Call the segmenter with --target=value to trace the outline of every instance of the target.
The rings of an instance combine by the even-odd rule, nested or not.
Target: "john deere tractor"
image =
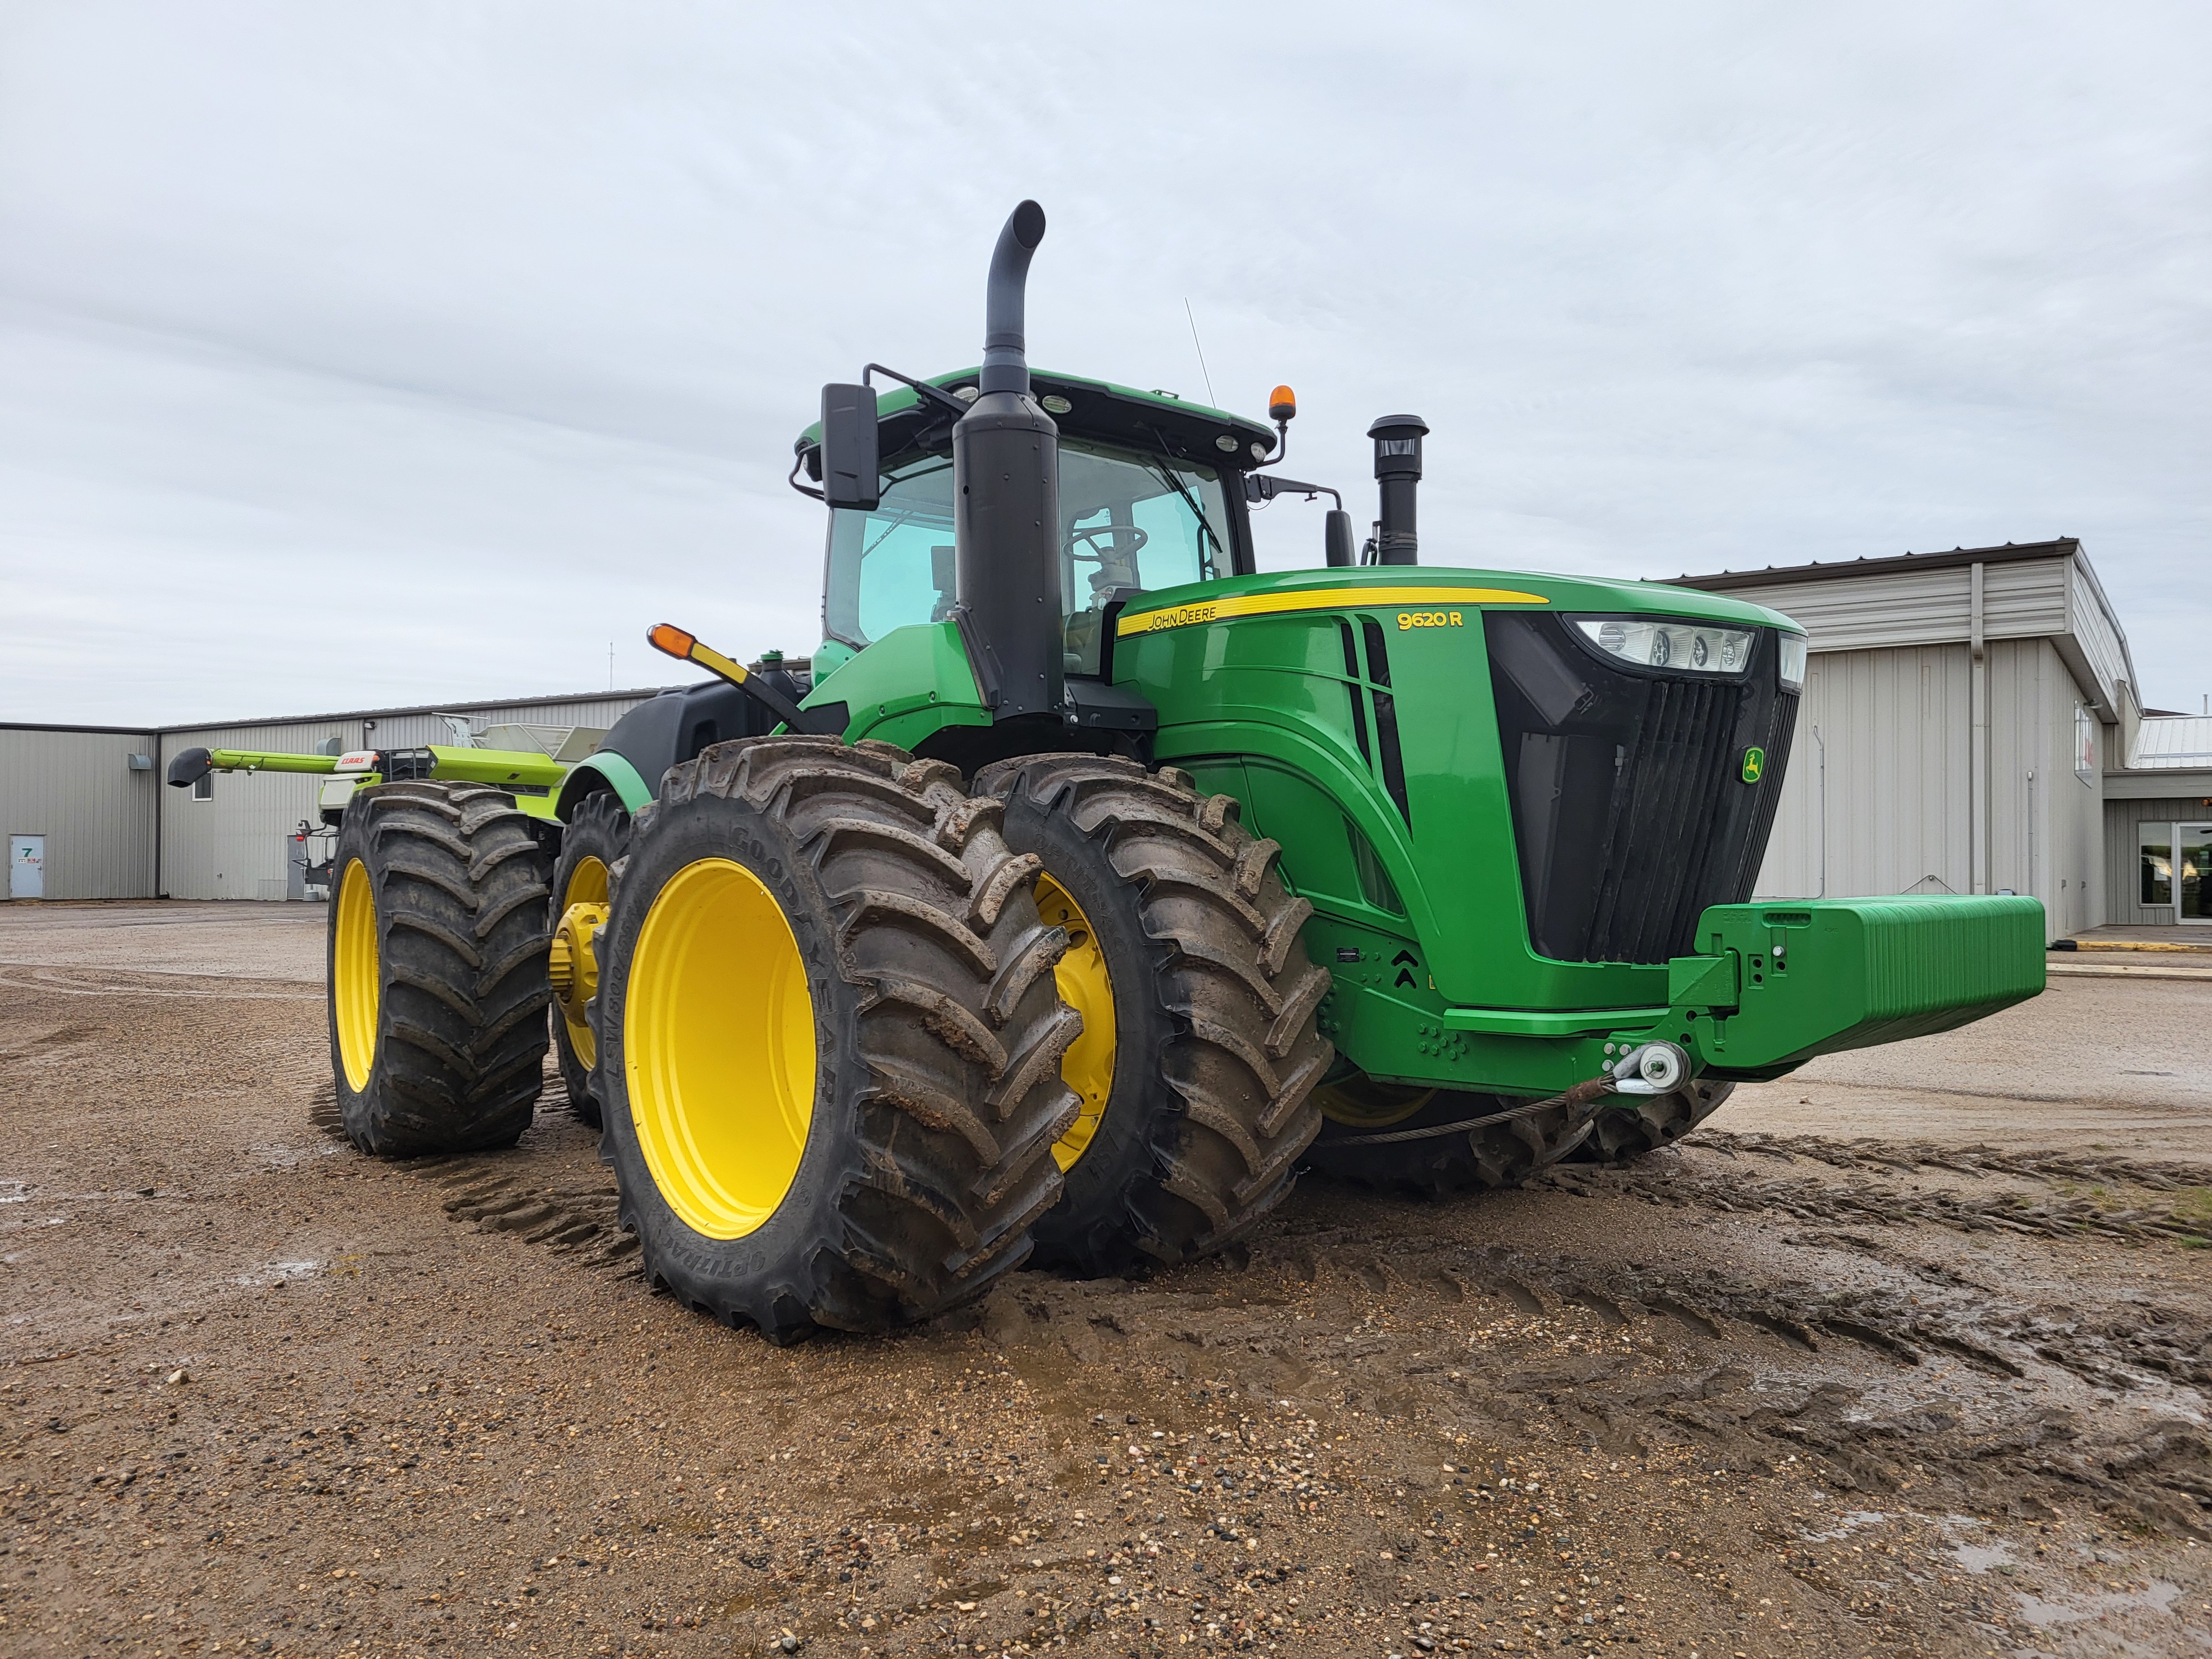
[[[917,380],[870,364],[860,383],[832,385],[796,447],[792,481],[826,508],[823,641],[802,673],[738,664],[670,625],[653,641],[716,678],[640,705],[581,762],[501,781],[483,753],[357,757],[341,822],[331,932],[331,1048],[346,1127],[364,1150],[395,1155],[505,1145],[528,1123],[550,1027],[574,1103],[598,1122],[651,1279],[702,1310],[786,1340],[817,1327],[877,1329],[945,1310],[1024,1261],[1088,1275],[1176,1262],[1220,1247],[1281,1200],[1301,1169],[1428,1193],[1511,1185],[1562,1158],[1627,1160],[1680,1138],[1743,1080],[1775,1079],[1820,1054],[1948,1030],[2039,991],[2041,909],[2014,896],[1752,901],[1789,755],[1808,641],[1784,615],[1683,588],[1420,564],[1415,509],[1425,423],[1394,415],[1370,428],[1381,507],[1363,547],[1340,506],[1324,515],[1322,566],[1258,574],[1248,512],[1258,501],[1334,493],[1280,475],[1295,400],[1279,388],[1265,424],[1177,398],[1026,366],[1024,287],[1045,216],[1022,203],[992,256],[981,368]]]

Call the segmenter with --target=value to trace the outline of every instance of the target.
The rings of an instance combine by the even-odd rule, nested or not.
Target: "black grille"
[[[1786,767],[1797,698],[1778,684],[1776,635],[1763,629],[1747,673],[1735,680],[1630,669],[1582,647],[1559,617],[1493,611],[1485,620],[1531,940],[1539,954],[1559,960],[1657,963],[1692,950],[1697,918],[1706,906],[1747,899],[1765,853]],[[1742,781],[1745,751],[1763,749],[1765,763],[1756,784]]]

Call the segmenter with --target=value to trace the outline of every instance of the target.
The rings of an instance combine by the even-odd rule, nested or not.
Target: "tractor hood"
[[[1559,1010],[1664,1005],[1669,959],[1689,952],[1702,910],[1749,897],[1783,784],[1804,660],[1802,631],[1777,611],[1690,589],[1424,565],[1307,571],[1220,581],[1142,594],[1118,618],[1113,675],[1159,708],[1157,753],[1245,803],[1248,823],[1284,845],[1283,870],[1318,911],[1358,936],[1343,948],[1380,953],[1392,983],[1449,1006]]]

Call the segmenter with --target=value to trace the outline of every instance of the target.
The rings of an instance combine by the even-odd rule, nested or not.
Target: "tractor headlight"
[[[1575,625],[1602,651],[1638,665],[1701,674],[1733,675],[1743,670],[1749,661],[1755,636],[1753,631],[1673,619],[1639,617],[1576,617]]]
[[[1804,681],[1808,659],[1808,642],[1807,635],[1784,631],[1779,634],[1779,678],[1784,685],[1793,690],[1801,689]]]

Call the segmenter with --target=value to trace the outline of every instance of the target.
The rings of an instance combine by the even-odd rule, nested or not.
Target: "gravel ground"
[[[2081,977],[1966,1033],[1822,1062],[1733,1101],[1692,1146],[1626,1172],[1571,1169],[1522,1192],[1437,1205],[1385,1200],[1309,1181],[1234,1257],[1139,1280],[1086,1284],[1022,1273],[981,1308],[907,1336],[772,1347],[648,1295],[612,1219],[611,1181],[554,1085],[514,1153],[393,1166],[355,1155],[330,1127],[318,908],[167,904],[0,908],[0,1650],[10,1655],[654,1653],[994,1654],[1589,1652],[1621,1644],[1668,1656],[2203,1653],[2212,1642],[2212,1462],[2204,1426],[2212,1340],[2212,1072],[2201,1043],[2212,986]]]

